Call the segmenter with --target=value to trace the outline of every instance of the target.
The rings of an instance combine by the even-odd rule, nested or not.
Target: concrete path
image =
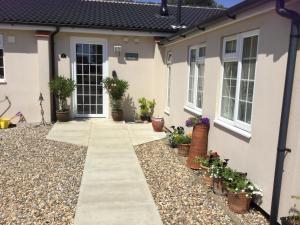
[[[116,123],[109,120],[99,119],[94,119],[85,121],[74,121],[67,123],[59,123],[54,126],[47,138],[54,140],[84,145],[88,146],[87,156],[84,169],[75,219],[75,225],[163,225],[147,184],[143,173],[133,149],[133,144],[139,144],[163,138],[166,134],[153,132],[150,124],[132,124]]]

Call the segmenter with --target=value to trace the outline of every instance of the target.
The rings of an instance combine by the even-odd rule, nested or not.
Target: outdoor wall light
[[[115,54],[119,56],[121,55],[122,50],[122,46],[114,46],[113,49]]]

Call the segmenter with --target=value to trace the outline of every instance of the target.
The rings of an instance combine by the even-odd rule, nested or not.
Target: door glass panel
[[[76,72],[77,94],[77,114],[82,115],[92,115],[103,114],[103,99],[102,94],[103,92],[102,79],[103,69],[102,71],[103,55],[103,49],[102,45],[93,44],[89,44],[78,43],[76,46]]]

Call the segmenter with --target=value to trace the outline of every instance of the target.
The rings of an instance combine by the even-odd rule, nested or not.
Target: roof
[[[201,21],[197,24],[194,24],[188,27],[187,29],[181,30],[171,36],[168,37],[161,40],[160,44],[166,44],[172,41],[176,41],[177,39],[184,38],[188,35],[201,31],[203,31],[207,30],[207,27],[211,27],[215,25],[219,22],[223,22],[229,19],[234,19],[238,18],[237,15],[238,14],[245,11],[249,10],[250,8],[254,8],[266,3],[266,2],[275,1],[273,0],[244,0],[244,1],[216,14]]]
[[[177,8],[174,6],[169,6],[170,17],[163,17],[159,15],[160,5],[156,4],[136,3],[87,0],[0,0],[0,23],[19,24],[24,24],[52,26],[77,27],[104,29],[114,29],[140,31],[171,32],[177,32],[170,25],[176,25],[176,12]],[[182,7],[182,20],[183,24],[189,27],[199,23],[224,11],[224,10],[216,8],[198,7]]]

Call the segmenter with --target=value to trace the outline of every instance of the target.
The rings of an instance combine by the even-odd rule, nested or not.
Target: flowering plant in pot
[[[171,126],[172,131],[170,131],[167,135],[168,141],[170,145],[172,148],[176,148],[178,145],[179,136],[181,136],[185,134],[184,128],[183,127],[179,127]]]
[[[189,127],[193,127],[192,140],[189,155],[187,162],[187,166],[190,168],[195,169],[199,169],[199,164],[195,163],[194,160],[197,157],[205,157],[207,154],[208,133],[209,129],[210,123],[209,119],[206,117],[190,117],[186,122],[186,126]]]
[[[293,207],[290,208],[289,212],[289,216],[287,217],[283,217],[281,218],[282,224],[283,225],[300,225],[300,210],[298,209],[296,204],[294,204]],[[296,200],[300,200],[300,196],[291,196],[292,199]]]
[[[255,185],[243,174],[239,172],[233,170],[229,168],[225,168],[223,172],[223,181],[225,185],[228,192],[228,205],[230,209],[234,212],[239,213],[246,213],[249,209],[251,201],[254,195],[258,196],[262,196],[262,190]]]
[[[181,134],[176,137],[176,141],[178,145],[178,155],[180,156],[187,157],[189,152],[191,140],[190,136],[189,136],[185,134]]]
[[[223,175],[228,164],[228,161],[230,160],[226,159],[222,160],[218,157],[213,160],[208,170],[208,175],[211,179],[212,177],[213,185],[213,192],[216,194],[224,195],[226,194],[226,190],[225,186],[223,182]]]
[[[151,120],[152,115],[153,117],[154,110],[156,103],[154,99],[152,100],[147,100],[147,99],[143,97],[143,98],[138,99],[140,110],[140,117],[142,121],[146,121],[150,122]]]
[[[123,112],[121,108],[122,104],[122,100],[125,93],[128,90],[129,86],[128,82],[124,80],[119,79],[115,76],[112,78],[106,78],[103,82],[104,87],[107,91],[109,93],[111,108],[112,106],[112,117],[114,121],[119,121],[123,120]]]
[[[70,110],[67,104],[67,99],[71,96],[73,91],[75,90],[76,86],[75,82],[70,78],[66,78],[62,76],[57,76],[51,81],[49,83],[50,92],[54,94],[58,101],[58,109],[56,112],[56,114],[58,121],[63,122],[69,121],[70,117]]]

